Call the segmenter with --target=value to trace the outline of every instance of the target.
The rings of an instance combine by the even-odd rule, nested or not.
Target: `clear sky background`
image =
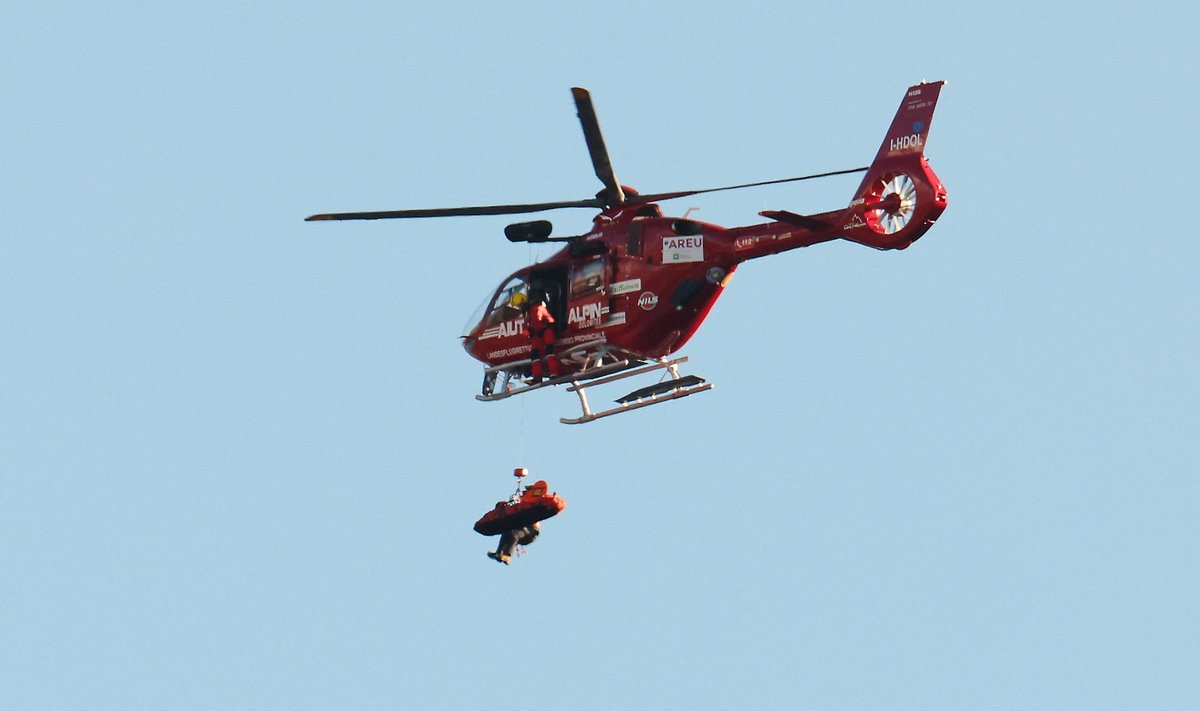
[[[1199,101],[1194,7],[1185,3],[988,3],[501,3],[44,3],[9,6],[0,25],[0,339],[0,709],[793,708],[1200,708],[1198,251],[1191,224]],[[619,179],[646,192],[699,188],[859,166],[869,163],[908,85],[946,78],[926,153],[951,194],[943,219],[907,252],[880,252],[848,243],[825,244],[744,265],[685,354],[713,392],[576,428],[557,424],[578,405],[564,390],[491,404],[474,401],[482,372],[457,340],[468,315],[510,271],[553,252],[505,242],[502,218],[306,225],[313,212],[579,199],[598,191],[568,88],[590,87]],[[524,464],[570,502],[525,555],[506,568],[483,557],[496,541],[473,533],[473,520],[513,490],[512,468]],[[815,212],[844,207],[859,179],[852,177],[668,202],[669,211],[728,226],[754,223],[763,208]],[[551,213],[559,235],[586,231],[590,211]]]

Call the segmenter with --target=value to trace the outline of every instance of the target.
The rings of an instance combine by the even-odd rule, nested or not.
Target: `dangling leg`
[[[533,339],[533,345],[531,353],[531,368],[532,384],[539,384],[542,380],[543,370],[543,366],[541,358],[541,350],[538,343],[539,339],[535,336]]]
[[[544,346],[545,358],[550,378],[557,378],[560,374],[560,364],[555,354],[555,331],[551,328],[547,328],[544,337]]]
[[[517,544],[514,531],[505,531],[500,538],[496,551],[492,552],[488,552],[488,556],[497,561],[507,565],[510,558]]]
[[[517,539],[519,531],[507,531],[502,534],[496,552],[497,556],[497,560],[507,565],[518,543]]]

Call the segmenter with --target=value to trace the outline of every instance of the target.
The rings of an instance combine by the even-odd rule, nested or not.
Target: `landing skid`
[[[497,401],[527,392],[551,386],[570,384],[567,390],[579,396],[583,415],[575,418],[559,418],[563,424],[579,424],[668,401],[711,389],[714,385],[695,375],[679,375],[678,365],[687,361],[686,357],[648,362],[632,357],[620,357],[609,352],[604,339],[597,339],[573,347],[560,353],[560,360],[565,364],[571,363],[576,368],[569,374],[532,383],[523,380],[533,362],[529,359],[514,361],[485,369],[483,389],[476,399],[482,401]],[[639,388],[616,400],[618,406],[598,412],[592,410],[585,390],[590,388],[665,369],[669,378],[648,386]]]

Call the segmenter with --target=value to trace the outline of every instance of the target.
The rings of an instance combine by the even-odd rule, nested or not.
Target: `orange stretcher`
[[[518,529],[557,515],[565,508],[567,502],[555,493],[549,493],[546,481],[537,481],[522,492],[518,502],[501,501],[474,524],[474,531],[486,536],[499,535],[507,531]]]

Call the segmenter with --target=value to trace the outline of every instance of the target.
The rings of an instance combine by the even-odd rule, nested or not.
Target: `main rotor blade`
[[[504,205],[386,211],[317,214],[307,217],[304,221],[394,219],[399,218],[421,218],[459,216],[476,216],[514,214],[535,212],[566,208],[584,207],[589,208],[604,208],[603,202],[596,197],[583,200],[526,204],[516,204]]]
[[[648,194],[641,194],[636,197],[636,202],[657,202],[700,194],[779,184],[867,171],[868,167],[841,170],[782,179],[771,180],[730,186],[668,193]]]
[[[573,86],[572,92],[596,176],[601,180],[607,192],[609,206],[619,205],[625,203],[625,196],[612,168],[588,89]]]

